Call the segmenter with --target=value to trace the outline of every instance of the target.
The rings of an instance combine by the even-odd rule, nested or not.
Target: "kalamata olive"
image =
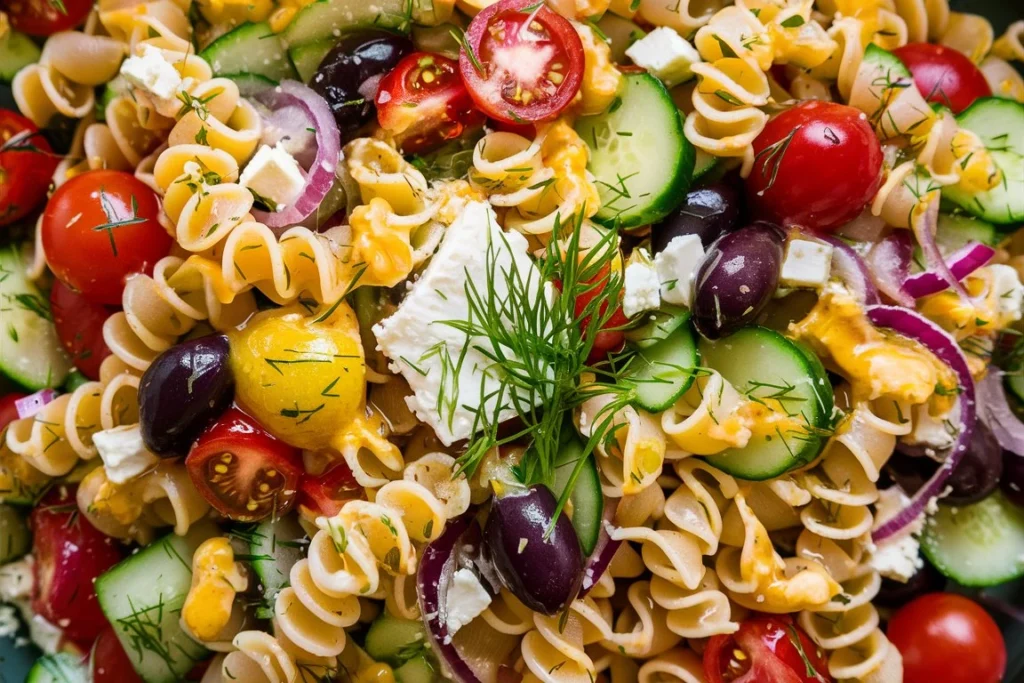
[[[771,299],[778,286],[783,255],[783,239],[781,231],[771,224],[758,222],[722,236],[711,245],[695,279],[695,294],[692,310],[695,325],[698,331],[708,339],[716,339],[727,336],[756,319]]]
[[[885,607],[897,608],[922,594],[941,590],[945,584],[945,578],[933,567],[929,563],[925,562],[921,569],[911,576],[906,583],[887,578],[882,579],[880,590],[874,600],[877,605]]]
[[[674,238],[691,234],[699,236],[705,249],[717,238],[734,227],[740,217],[742,200],[739,191],[731,185],[724,183],[719,183],[712,186],[694,189],[688,193],[684,202],[663,220],[651,226],[651,247],[654,254],[663,251]]]
[[[583,576],[583,555],[577,535],[571,522],[564,513],[560,514],[550,534],[546,537],[557,503],[552,492],[541,484],[528,488],[506,489],[494,498],[484,532],[484,538],[493,564],[501,581],[510,592],[531,609],[549,615],[556,614],[567,606],[578,592]]]
[[[344,36],[323,59],[309,85],[327,101],[343,134],[368,122],[373,116],[377,82],[405,56],[413,51],[412,42],[406,37],[381,31],[362,31]]]
[[[947,481],[946,485],[953,490],[939,501],[953,505],[965,505],[979,501],[986,497],[998,487],[1003,468],[1002,450],[995,436],[979,420],[976,424],[967,450]]]
[[[1003,468],[1000,484],[1006,498],[1017,505],[1024,507],[1024,457],[1008,450],[1004,450],[1002,458]]]
[[[229,364],[229,343],[226,336],[216,335],[189,340],[172,347],[157,357],[143,375],[139,389],[139,419],[143,440],[149,450],[162,457],[177,457],[187,455],[196,438],[230,406],[233,400],[235,383]]]

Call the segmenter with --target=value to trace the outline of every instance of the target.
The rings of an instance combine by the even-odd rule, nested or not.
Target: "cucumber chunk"
[[[426,656],[419,656],[411,659],[393,671],[396,683],[431,683],[436,680],[441,680],[436,676],[434,667]]]
[[[62,385],[72,365],[56,335],[48,299],[26,276],[26,262],[23,256],[24,247],[11,245],[0,249],[0,372],[16,382],[33,391]]]
[[[180,612],[189,591],[192,577],[191,560],[196,548],[204,541],[218,533],[213,523],[203,522],[192,527],[186,536],[168,535],[114,566],[95,581],[96,592],[101,608],[116,632],[134,668],[146,683],[175,683],[183,679],[196,663],[207,655],[207,650],[184,632],[179,622]]]
[[[235,82],[239,89],[239,93],[244,97],[251,97],[268,88],[278,85],[278,81],[273,80],[265,76],[253,73],[243,73],[241,74],[223,74],[223,77],[227,78]]]
[[[290,25],[281,35],[286,45],[291,46],[313,42],[362,28],[375,28],[407,33],[411,30],[411,20],[412,2],[408,0],[377,0],[370,2],[363,0],[320,0],[303,8],[296,16]]]
[[[699,362],[696,344],[693,333],[688,325],[682,325],[664,339],[640,351],[631,363],[626,381],[635,387],[637,405],[650,412],[660,412],[670,407],[690,388],[694,379],[694,370]]]
[[[684,135],[681,115],[664,85],[655,77],[646,73],[625,74],[620,104],[599,115],[580,118],[575,129],[590,148],[591,159],[588,167],[595,177],[601,199],[601,208],[594,218],[604,225],[631,228],[657,221],[669,214],[684,198],[690,185],[694,168],[695,150]]]
[[[568,500],[572,503],[572,522],[585,554],[589,555],[596,545],[601,531],[601,522],[604,510],[604,500],[597,468],[593,454],[588,454]],[[560,450],[556,461],[554,486],[552,490],[556,498],[560,498],[568,484],[577,463],[583,455],[585,447],[573,430],[566,430],[570,432]]]
[[[27,65],[37,62],[41,55],[41,50],[28,36],[9,29],[8,35],[0,39],[0,82],[10,83],[18,71]]]
[[[772,330],[759,327],[746,327],[729,337],[713,342],[702,339],[699,348],[703,363],[718,372],[740,392],[777,410],[784,409],[792,419],[792,426],[769,434],[754,434],[745,448],[729,448],[719,454],[705,458],[710,464],[738,478],[759,481],[776,477],[794,468],[808,464],[816,458],[825,442],[824,430],[830,425],[833,409],[833,393],[824,368],[816,356],[801,345]]]
[[[289,48],[288,53],[302,82],[309,83],[315,74],[320,64],[337,40],[333,37],[301,44]]]
[[[996,490],[993,494],[979,502],[964,506],[939,505],[938,512],[928,519],[922,539],[921,547],[926,558],[944,575],[966,586],[991,586],[1016,579],[1024,575],[1024,510],[1007,501],[1000,491]]]
[[[385,612],[372,623],[365,638],[364,649],[376,661],[385,662],[392,666],[400,666],[410,653],[429,648],[424,627],[421,621],[400,619],[389,615]]]
[[[643,324],[638,327],[624,331],[625,338],[639,348],[644,349],[655,345],[670,335],[681,326],[689,321],[691,313],[688,309],[670,304],[662,303],[661,307],[657,310],[645,313]]]
[[[259,524],[250,532],[236,535],[249,541],[249,547],[251,566],[259,578],[265,606],[259,610],[257,616],[270,619],[273,615],[273,604],[278,593],[289,584],[290,570],[303,556],[306,534],[293,515],[275,520],[267,520]]]
[[[16,508],[10,505],[0,504],[0,566],[18,559],[27,553],[31,546],[31,535],[25,515]]]
[[[221,36],[203,50],[200,54],[210,65],[216,75],[235,74],[256,74],[276,81],[296,78],[297,74],[280,39],[266,23],[244,23]]]
[[[1009,151],[1024,157],[1024,104],[1012,100],[996,97],[978,98],[956,118],[962,127],[975,133],[979,136],[990,151]]]
[[[60,653],[52,655],[46,655],[40,658],[28,673],[25,683],[86,683],[91,680],[87,665],[81,658],[67,653]]]

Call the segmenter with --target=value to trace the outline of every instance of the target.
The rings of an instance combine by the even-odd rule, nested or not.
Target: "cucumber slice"
[[[695,155],[695,162],[693,176],[693,182],[704,176],[714,169],[718,164],[719,159],[697,148]]]
[[[289,47],[288,53],[302,82],[309,83],[324,58],[337,41],[333,37]]]
[[[870,43],[865,50],[863,62],[873,67],[876,71],[881,72],[887,76],[890,82],[900,79],[912,79],[911,73],[897,56],[873,43]]]
[[[51,316],[48,298],[26,277],[22,246],[10,245],[0,250],[0,372],[32,391],[61,385],[72,366],[57,337]]]
[[[0,566],[18,559],[27,553],[31,546],[31,535],[25,515],[16,508],[10,505],[0,504]]]
[[[400,619],[389,615],[385,612],[372,623],[365,638],[364,649],[375,661],[381,661],[393,666],[399,666],[404,661],[409,659],[408,654],[419,649],[429,648],[424,627],[421,621]]]
[[[296,78],[297,74],[289,59],[281,40],[266,23],[245,23],[221,36],[203,50],[200,54],[210,65],[216,75],[233,74],[256,74],[276,81]]]
[[[41,53],[40,48],[28,36],[9,29],[8,33],[4,38],[0,38],[0,81],[9,84],[20,69],[39,60]]]
[[[667,337],[690,319],[690,310],[681,307],[663,303],[659,309],[644,314],[644,324],[624,332],[627,340],[642,349],[653,346]]]
[[[320,0],[307,6],[300,11],[286,30],[281,34],[285,44],[289,47],[338,36],[342,33],[365,28],[378,28],[407,34],[411,30],[412,0],[377,0],[371,3],[364,0]]]
[[[650,412],[662,412],[672,405],[693,385],[694,371],[699,362],[694,335],[688,324],[679,327],[663,340],[639,352],[630,367],[626,381],[635,387],[637,405]]]
[[[596,545],[600,534],[602,517],[604,510],[604,500],[595,460],[592,454],[588,454],[569,498],[572,504],[572,522],[585,554],[589,555]],[[556,498],[560,497],[568,484],[575,467],[584,452],[584,445],[576,435],[574,431],[570,431],[568,437],[561,448],[556,463],[554,485],[552,490]]]
[[[699,348],[703,364],[716,370],[739,391],[759,400],[778,399],[772,405],[780,404],[801,423],[798,429],[764,435],[753,435],[746,447],[729,449],[706,459],[712,465],[738,478],[759,481],[775,477],[815,460],[826,440],[819,432],[830,425],[833,408],[833,394],[826,372],[819,359],[809,350],[775,331],[759,327],[746,327],[729,337],[713,342],[702,339]]]
[[[178,683],[207,653],[207,649],[190,638],[179,625],[180,612],[189,591],[192,577],[191,560],[195,550],[202,542],[218,533],[213,523],[205,522],[193,526],[186,536],[168,535],[114,566],[95,581],[95,589],[101,608],[116,632],[134,668],[146,683]]]
[[[990,151],[1009,151],[1024,157],[1024,104],[1013,100],[996,97],[978,98],[956,118],[961,127],[976,133]]]
[[[596,24],[597,29],[607,38],[610,47],[612,63],[622,64],[627,62],[626,51],[634,43],[645,36],[646,32],[631,20],[619,16],[609,11],[604,14]]]
[[[596,216],[597,221],[605,225],[631,228],[657,221],[669,214],[684,198],[692,179],[695,155],[694,148],[684,135],[681,115],[665,87],[657,78],[646,73],[625,74],[620,105],[600,115],[581,118],[576,125],[577,131],[590,148],[591,158],[588,168],[596,178],[602,205]]]
[[[91,679],[87,664],[80,658],[68,653],[60,653],[52,655],[46,655],[40,658],[28,673],[25,683],[88,683]]]
[[[992,495],[977,503],[960,507],[940,505],[937,513],[930,517],[926,525],[921,544],[925,556],[942,574],[966,586],[990,586],[1014,580],[1024,575],[1024,510],[1007,501],[1000,490],[996,490]]]
[[[235,82],[239,89],[240,94],[244,97],[251,97],[268,88],[278,85],[278,82],[268,77],[253,73],[243,73],[239,74],[223,74],[223,77],[227,78]]]
[[[1011,225],[1024,221],[1024,156],[1008,151],[990,151],[992,158],[1003,174],[1003,181],[994,188],[985,192],[975,193],[966,192],[955,186],[946,186],[942,191],[943,198],[955,204],[971,214],[990,222],[1000,225]]]
[[[419,656],[411,659],[393,671],[396,683],[431,683],[436,680],[443,680],[436,676],[434,667],[426,656]]]
[[[272,606],[277,595],[281,590],[289,585],[290,570],[303,556],[306,534],[293,515],[275,520],[268,520],[259,524],[250,532],[235,534],[240,538],[248,541],[251,565],[259,580],[266,607],[261,608],[257,615],[261,618],[271,618],[273,614]]]

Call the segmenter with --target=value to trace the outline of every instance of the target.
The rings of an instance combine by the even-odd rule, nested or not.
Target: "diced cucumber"
[[[257,74],[273,80],[293,79],[297,76],[280,38],[266,23],[244,23],[218,38],[201,52],[200,56],[208,62],[216,75],[233,74]]]
[[[365,639],[364,648],[368,655],[376,661],[385,662],[392,666],[399,666],[403,660],[408,658],[407,654],[419,648],[429,648],[424,627],[421,621],[396,618],[385,612],[372,622]]]
[[[184,632],[179,622],[180,612],[189,591],[192,577],[191,560],[196,548],[204,541],[218,532],[213,523],[203,522],[193,526],[186,536],[168,535],[114,566],[95,581],[95,589],[101,608],[116,632],[134,668],[146,683],[175,683],[183,678],[199,660],[206,656],[207,650]]]
[[[72,365],[56,335],[48,299],[26,276],[26,262],[23,256],[23,248],[13,244],[0,249],[0,372],[32,391],[62,385]]]
[[[624,76],[620,106],[613,106],[605,113],[579,119],[575,128],[592,152],[589,169],[595,176],[601,199],[601,208],[595,218],[604,225],[631,228],[654,222],[668,215],[684,198],[692,179],[695,155],[694,148],[684,135],[681,115],[664,85],[655,77],[646,73],[629,73]]]
[[[91,679],[86,662],[79,657],[65,652],[52,655],[46,655],[40,658],[29,672],[25,683],[88,683]]]
[[[254,571],[259,578],[265,604],[272,606],[276,595],[289,584],[289,578],[292,567],[303,557],[306,534],[294,516],[288,516],[275,520],[266,520],[245,534],[237,534],[241,538],[247,538],[249,542],[250,561]],[[274,610],[270,609],[265,613],[257,615],[263,618],[271,618]]]
[[[978,98],[956,118],[960,126],[977,134],[990,151],[1008,151],[1024,157],[1024,104],[1013,100],[996,97]]]
[[[1007,501],[999,489],[980,502],[964,506],[939,505],[938,512],[928,519],[922,539],[921,547],[927,559],[944,575],[966,586],[990,586],[1014,580],[1024,575],[1024,510]]]
[[[223,74],[224,77],[234,81],[243,97],[251,97],[268,88],[276,86],[278,82],[268,77],[253,73],[243,73],[241,74]]]
[[[645,36],[646,32],[631,20],[619,16],[611,12],[606,12],[596,24],[597,29],[608,39],[613,63],[619,64],[626,63],[626,50],[634,43]]]
[[[644,321],[642,325],[624,332],[626,339],[641,349],[650,347],[664,339],[690,319],[690,310],[670,304],[662,303],[661,307],[657,310],[645,313],[642,317]]]
[[[372,3],[365,0],[320,0],[302,9],[282,35],[285,44],[291,46],[313,42],[363,28],[375,28],[407,33],[411,30],[412,0],[376,0]]]
[[[595,460],[593,454],[588,454],[573,488],[569,498],[572,504],[572,522],[585,554],[589,555],[596,545],[600,534],[602,517],[604,510],[604,500]],[[564,441],[557,458],[556,462],[553,492],[557,499],[561,496],[568,484],[573,472],[585,449],[584,445],[576,435],[574,430],[566,430],[569,434],[563,437]]]
[[[409,660],[393,671],[396,683],[431,683],[436,680],[443,680],[435,674],[435,667],[426,656],[417,656]]]
[[[332,37],[289,47],[288,53],[302,82],[309,83],[324,58],[337,41]]]
[[[817,356],[797,343],[772,330],[759,327],[746,327],[729,337],[712,342],[702,339],[699,348],[703,364],[717,371],[740,392],[777,410],[784,409],[793,420],[793,426],[785,431],[779,428],[772,434],[754,434],[746,447],[729,449],[706,459],[710,464],[738,478],[757,481],[769,479],[811,462],[819,453],[825,442],[823,432],[831,422],[834,397],[826,372]]]
[[[6,36],[0,39],[0,81],[9,84],[20,69],[39,60],[42,51],[30,37],[10,29]]]
[[[21,558],[31,548],[31,535],[25,515],[12,505],[0,504],[0,566]]]
[[[636,395],[636,405],[650,412],[662,412],[672,405],[693,385],[694,371],[699,362],[696,343],[689,325],[681,325],[664,339],[640,351],[631,363],[626,381],[634,386]]]
[[[871,42],[864,51],[863,63],[872,66],[878,72],[885,75],[891,83],[903,79],[912,79],[911,73],[896,55]]]

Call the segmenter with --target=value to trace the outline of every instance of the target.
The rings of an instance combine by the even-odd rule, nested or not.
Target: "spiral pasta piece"
[[[661,426],[666,435],[687,454],[712,455],[731,447],[742,447],[746,445],[752,433],[747,423],[739,413],[745,400],[733,386],[717,372],[710,371],[698,374],[689,390],[671,407],[661,414]]]
[[[588,437],[594,429],[605,431],[611,438],[603,440],[594,448],[599,468],[607,481],[607,493],[615,497],[639,492],[654,483],[661,471],[666,452],[666,438],[655,418],[644,411],[628,406],[622,407],[609,414],[612,398],[607,394],[602,394],[586,401],[581,408],[579,420],[581,434]]]

